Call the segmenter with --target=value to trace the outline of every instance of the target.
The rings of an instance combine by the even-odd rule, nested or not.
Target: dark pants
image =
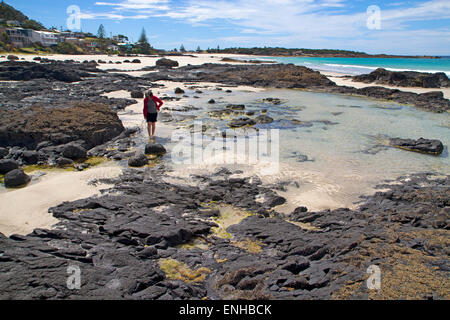
[[[158,114],[156,113],[148,113],[147,116],[147,122],[155,123],[157,122]]]

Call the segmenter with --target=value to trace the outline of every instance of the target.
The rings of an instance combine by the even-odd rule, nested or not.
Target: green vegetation
[[[82,163],[90,165],[90,167],[98,166],[99,165],[107,161],[109,161],[104,157],[89,157],[89,158],[79,161],[78,162],[78,163]]]
[[[232,234],[226,231],[229,226],[233,225],[238,224],[244,219],[252,215],[252,213],[241,209],[239,209],[229,205],[221,205],[217,206],[213,204],[204,207],[214,209],[219,209],[220,213],[219,217],[212,219],[219,226],[211,228],[211,230],[215,236],[221,238],[226,239],[230,239],[233,237]]]
[[[58,43],[54,48],[54,50],[56,53],[65,54],[82,54],[83,52],[83,50],[79,47],[74,44],[66,42],[60,42],[62,43]]]
[[[2,19],[6,21],[17,21],[21,23],[22,27],[26,29],[41,30],[46,30],[46,28],[40,23],[34,20],[30,19],[25,15],[21,12],[9,5],[4,2],[0,2],[0,19]]]
[[[27,165],[22,167],[23,171],[28,174],[37,171],[54,172],[54,171],[58,172],[63,171],[76,171],[76,170],[73,164],[69,164],[69,165],[62,166],[42,165]],[[97,166],[107,161],[109,161],[104,157],[89,157],[89,158],[77,161],[74,162],[77,164],[88,164],[90,168],[93,167]]]
[[[99,27],[97,34],[97,37],[100,39],[104,39],[106,36],[106,31],[102,23]]]
[[[138,43],[143,44],[149,44],[146,34],[146,32],[144,28],[143,27]]]
[[[40,23],[34,20],[27,20],[23,22],[22,23],[22,28],[27,29],[37,30],[37,31],[41,30],[45,30],[46,28]]]
[[[200,282],[204,281],[206,277],[211,271],[210,269],[204,267],[194,270],[190,269],[186,264],[178,261],[174,259],[169,258],[167,259],[159,259],[159,265],[160,269],[165,273],[168,279],[176,280],[180,280],[189,283],[196,282]]]
[[[38,43],[34,43],[32,47],[21,48],[17,50],[21,53],[30,54],[48,54],[52,52],[51,48],[43,46],[42,44]]]
[[[143,28],[139,39],[137,44],[136,44],[132,50],[132,53],[139,54],[153,54],[157,53],[157,51],[151,47],[150,42],[149,44],[145,29]]]
[[[262,251],[262,247],[261,246],[263,245],[261,241],[255,241],[248,238],[243,241],[231,241],[230,244],[237,247],[245,250],[251,253],[259,253]]]
[[[28,18],[27,16],[26,16],[21,12],[9,5],[4,2],[0,2],[0,19],[11,20],[15,20],[21,22],[29,19]]]
[[[257,55],[270,56],[274,55],[289,56],[314,55],[336,55],[355,56],[366,55],[366,53],[353,51],[332,49],[304,49],[292,48],[292,49],[276,47],[252,48],[232,48],[220,49],[219,47],[216,49],[208,49],[207,52],[210,53],[240,54],[251,55]]]
[[[206,250],[210,247],[209,246],[205,239],[199,237],[195,237],[188,243],[180,245],[179,248],[187,250],[191,250],[195,249]]]

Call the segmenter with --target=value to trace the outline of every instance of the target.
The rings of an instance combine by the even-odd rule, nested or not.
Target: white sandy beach
[[[86,61],[95,61],[102,60],[108,63],[99,65],[98,68],[102,70],[115,69],[125,71],[136,71],[148,66],[155,66],[157,60],[161,59],[161,57],[150,57],[144,56],[128,57],[124,57],[104,55],[47,55],[41,56],[52,60],[62,61],[67,60],[72,60],[80,62]],[[244,59],[249,56],[229,54],[190,54],[183,56],[167,56],[167,58],[178,62],[180,67],[191,65],[199,65],[207,63],[220,63],[225,64],[230,62],[220,61],[224,58]],[[26,61],[32,61],[37,55],[26,54],[13,54]],[[138,58],[142,63],[123,63],[126,60],[131,61]],[[6,55],[4,58],[0,58],[0,61],[6,61]],[[116,64],[116,62],[123,62],[120,64]],[[111,60],[113,64],[109,63]]]
[[[88,183],[93,179],[117,177],[123,171],[120,167],[112,162],[81,172],[50,172],[23,188],[0,193],[0,232],[7,236],[14,234],[28,234],[37,228],[50,228],[59,221],[48,212],[48,208],[56,206],[66,201],[72,201],[100,194],[99,190],[107,188],[107,185],[101,184],[94,186]]]
[[[150,72],[148,71],[138,71],[144,67],[155,66],[160,57],[148,57],[144,56],[132,57],[124,57],[104,55],[45,55],[46,58],[59,61],[72,60],[81,62],[85,61],[100,60],[107,62],[106,64],[99,64],[98,68],[102,70],[109,70],[113,69],[125,72],[130,75],[138,77]],[[353,82],[351,78],[344,77],[349,75],[340,73],[324,71],[318,71],[340,86],[348,86],[358,88],[373,86],[381,86],[392,89],[396,89],[407,92],[422,93],[434,91],[442,91],[448,100],[450,97],[450,88],[432,89],[416,87],[402,87],[361,83],[363,82]],[[196,53],[183,56],[167,56],[167,58],[177,61],[180,67],[191,65],[201,65],[207,63],[214,63],[225,64],[230,63],[221,61],[224,58],[244,59],[257,58],[265,59],[266,57],[251,56],[230,54],[198,54]],[[24,58],[27,61],[33,61],[35,55],[25,54],[16,54],[20,59]],[[123,63],[126,60],[132,61],[134,59],[139,59],[142,63]],[[6,56],[0,59],[0,61],[6,61]],[[116,64],[119,60],[122,64]],[[111,61],[114,63],[109,63]]]

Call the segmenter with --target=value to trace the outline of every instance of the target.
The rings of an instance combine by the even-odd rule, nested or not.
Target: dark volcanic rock
[[[9,154],[9,150],[6,148],[4,148],[0,147],[0,159],[4,158],[5,157]]]
[[[62,150],[62,153],[63,157],[73,160],[83,159],[87,157],[87,150],[78,144],[72,143],[65,145]]]
[[[236,110],[243,110],[245,109],[245,105],[239,104],[230,104],[226,106],[227,109]]]
[[[131,167],[141,167],[146,165],[147,163],[148,165],[148,160],[144,153],[140,153],[134,156],[129,159],[128,164]]]
[[[65,166],[73,164],[73,160],[71,159],[66,158],[62,157],[61,157],[56,160],[56,164],[59,166]]]
[[[256,124],[256,121],[247,117],[239,117],[241,118],[234,119],[230,121],[228,125],[232,128],[236,128],[246,126],[251,126]]]
[[[30,182],[31,178],[23,172],[23,171],[19,169],[15,169],[15,170],[10,171],[4,176],[5,187],[10,188],[18,187],[23,186]]]
[[[28,236],[0,237],[0,299],[202,299],[316,299],[423,298],[424,292],[439,300],[449,295],[440,289],[448,278],[447,234],[449,226],[448,194],[450,177],[436,179],[425,175],[418,175],[389,186],[390,190],[367,198],[358,210],[341,209],[312,213],[300,208],[286,220],[267,210],[266,204],[256,201],[258,194],[275,206],[280,203],[275,193],[263,186],[256,178],[232,178],[233,172],[226,169],[219,170],[212,176],[192,176],[202,187],[165,182],[162,166],[137,170],[128,170],[116,181],[111,191],[101,196],[64,203],[50,210],[61,222],[51,230],[37,229]],[[217,225],[209,217],[220,220],[220,211],[204,205],[215,201],[245,210],[250,216],[224,229],[232,238],[218,236],[211,228]],[[367,267],[373,264],[389,271],[382,276],[387,289],[378,292],[366,289]],[[82,271],[80,290],[68,290],[67,285],[67,267],[77,265]],[[202,248],[191,245],[196,241],[205,241]],[[390,282],[403,285],[389,287]],[[405,261],[397,271],[400,261]],[[176,276],[179,264],[182,268]]]
[[[168,67],[170,68],[174,67],[178,67],[179,65],[180,64],[176,61],[165,58],[163,58],[156,61],[156,66]]]
[[[161,156],[165,154],[167,152],[164,146],[160,144],[156,144],[150,143],[146,145],[145,150],[145,154],[152,155],[156,155]]]
[[[411,104],[418,108],[428,111],[440,113],[447,112],[450,108],[450,100],[445,99],[442,92],[434,92],[419,94],[411,92],[401,91],[397,89],[392,89],[376,86],[357,89],[358,88],[337,86],[335,87],[328,87],[319,91],[355,95],[360,95],[366,97],[394,101],[403,104]]]
[[[0,160],[0,174],[5,174],[11,171],[19,168],[19,166],[17,162],[15,160],[11,159],[4,159]]]
[[[398,148],[416,152],[436,155],[440,155],[443,151],[444,147],[441,141],[437,140],[433,140],[421,138],[417,140],[410,139],[392,138],[390,141],[391,146]]]
[[[247,85],[259,87],[290,88],[306,88],[326,92],[354,95],[359,95],[379,99],[394,101],[403,104],[411,104],[421,109],[434,112],[445,112],[450,110],[450,101],[444,98],[442,94],[419,94],[380,87],[370,87],[357,89],[353,87],[338,86],[320,73],[301,66],[279,64],[269,65],[233,65],[205,64],[197,66],[188,66],[175,69],[162,70],[145,75],[143,78],[152,81],[165,80],[187,82],[210,82],[221,83],[229,85]],[[274,98],[269,98],[263,102],[278,104],[283,102],[280,99]]]
[[[144,93],[141,91],[132,91],[131,93],[131,97],[137,99],[145,98],[144,97]]]
[[[326,86],[335,86],[334,83],[324,76],[317,72],[302,66],[286,65],[282,64],[268,65],[241,65],[206,64],[198,66],[188,66],[170,70],[164,70],[146,75],[143,77],[153,81],[160,80],[175,80],[185,82],[199,81],[200,82],[215,82],[234,85],[249,85],[261,87],[300,88],[308,88]]]
[[[262,124],[266,124],[271,123],[274,121],[273,118],[270,117],[266,115],[261,115],[255,118],[256,123]]]
[[[33,151],[33,150],[31,151],[24,151],[22,155],[22,156],[24,163],[30,165],[37,164],[39,160],[39,154],[37,151]]]
[[[371,83],[384,84],[405,87],[414,87],[435,88],[446,87],[450,86],[450,81],[444,72],[436,73],[425,73],[409,71],[395,72],[386,70],[382,68],[379,68],[369,74],[365,74],[353,77],[353,80],[366,83]]]
[[[110,110],[106,105],[100,104],[78,103],[56,108],[35,107],[25,110],[0,110],[0,146],[24,146],[34,149],[41,141],[54,141],[58,144],[66,143],[69,141],[84,140],[89,148],[102,144],[120,134],[124,129],[122,124],[116,113]],[[63,140],[58,139],[63,135]]]
[[[185,92],[185,91],[178,87],[177,87],[174,92],[176,93],[174,94],[184,94]]]
[[[95,69],[93,70],[81,64],[76,64],[60,62],[54,62],[46,64],[31,62],[16,62],[11,61],[0,63],[0,80],[14,80],[27,81],[40,78],[68,82],[73,82],[80,81],[84,77],[93,76],[88,73],[89,71],[100,72],[100,70]]]

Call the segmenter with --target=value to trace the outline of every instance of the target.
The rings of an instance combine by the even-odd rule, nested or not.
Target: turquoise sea
[[[415,71],[435,73],[436,72],[445,72],[450,78],[450,57],[444,57],[437,59],[407,58],[322,58],[300,57],[264,57],[264,59],[275,61],[282,63],[291,63],[297,65],[302,65],[319,71],[338,72],[353,75],[369,73],[380,67],[393,71]]]

